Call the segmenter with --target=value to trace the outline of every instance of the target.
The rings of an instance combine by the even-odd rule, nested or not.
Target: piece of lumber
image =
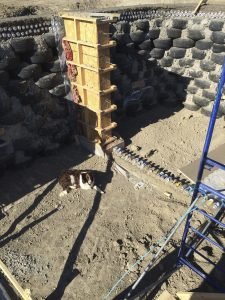
[[[176,300],[173,295],[172,295],[166,290],[164,290],[162,294],[156,299],[159,300]]]
[[[30,295],[30,291],[26,289],[25,291],[20,285],[16,279],[11,273],[5,264],[0,260],[0,271],[4,276],[15,291],[22,300],[32,300],[31,296]]]
[[[207,2],[207,0],[200,0],[198,4],[193,12],[195,15],[197,13],[200,8],[202,4]]]
[[[223,293],[209,293],[191,292],[179,292],[175,294],[177,295],[177,297],[181,300],[225,300],[225,294]]]

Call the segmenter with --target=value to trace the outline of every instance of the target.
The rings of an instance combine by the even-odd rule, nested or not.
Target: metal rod
[[[187,266],[195,272],[201,277],[207,281],[214,287],[218,290],[223,293],[225,293],[225,289],[218,285],[204,272],[202,272],[198,269],[192,264],[190,262],[183,258],[180,258],[181,262],[185,265]]]
[[[225,248],[217,243],[218,242],[214,242],[211,238],[209,238],[205,235],[201,233],[201,232],[194,228],[195,227],[190,226],[190,229],[195,233],[212,244],[220,249],[220,250],[225,251]]]
[[[173,228],[156,254],[155,254],[150,262],[139,277],[128,293],[125,299],[124,300],[131,296],[132,292],[134,291],[141,281],[151,267],[153,266],[160,254],[171,239],[176,232],[177,230],[190,212],[194,209],[195,205],[199,199],[199,197],[197,197],[191,205],[179,220]]]

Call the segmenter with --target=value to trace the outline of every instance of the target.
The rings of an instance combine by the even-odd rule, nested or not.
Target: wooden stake
[[[179,292],[175,295],[181,300],[225,300],[225,294],[223,293],[209,293],[191,292]]]
[[[30,295],[30,291],[28,289],[24,290],[20,285],[16,279],[11,273],[5,264],[0,260],[0,271],[4,276],[7,280],[12,286],[15,291],[22,300],[32,300],[31,296]]]

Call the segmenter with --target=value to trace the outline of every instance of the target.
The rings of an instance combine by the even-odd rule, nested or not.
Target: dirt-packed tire
[[[62,97],[66,95],[66,91],[65,86],[64,84],[61,84],[57,86],[50,90],[48,91],[53,95],[58,97]]]
[[[42,64],[52,60],[53,59],[53,55],[51,50],[50,49],[47,51],[43,51],[45,52],[40,51],[36,51],[30,58],[31,63],[36,64]]]
[[[214,32],[212,32],[211,39],[214,43],[221,44],[225,44],[225,34],[224,32],[216,31]]]
[[[218,44],[214,43],[212,49],[213,53],[225,53],[225,44]]]
[[[198,96],[199,95],[194,95],[193,98],[193,102],[197,105],[201,107],[207,106],[210,102],[210,100],[204,97]]]
[[[130,29],[129,23],[126,21],[120,21],[112,25],[115,27],[115,31],[117,31],[123,33],[128,33],[129,31],[129,27]]]
[[[8,72],[4,70],[0,70],[0,86],[6,87],[8,84],[9,80],[9,76]]]
[[[212,53],[211,58],[212,62],[213,62],[219,65],[223,65],[223,64],[225,60],[225,55],[221,53]]]
[[[194,82],[196,86],[202,89],[206,89],[210,88],[210,82],[203,79],[196,78],[195,80],[194,78]]]
[[[158,59],[161,59],[164,55],[165,51],[164,49],[154,48],[150,53],[151,57]]]
[[[212,82],[218,83],[220,78],[220,74],[214,72],[210,72],[208,76],[209,78],[209,80],[214,81]]]
[[[196,42],[195,47],[198,49],[203,50],[207,50],[211,49],[211,48],[213,44],[213,42],[211,40],[207,39],[202,39],[204,40],[200,40]]]
[[[60,60],[54,60],[56,61],[47,62],[44,66],[44,68],[48,71],[53,72],[51,73],[56,73],[61,72],[61,69]],[[62,70],[65,71],[65,68]]]
[[[192,100],[192,95],[191,98],[186,99],[183,103],[184,107],[189,110],[192,111],[198,111],[200,108],[200,106],[196,105]]]
[[[168,67],[172,66],[173,62],[173,58],[168,56],[169,57],[163,57],[160,62],[161,66],[164,67]]]
[[[186,50],[182,48],[175,47],[171,47],[169,53],[169,55],[173,58],[177,59],[179,58],[183,58],[185,56],[186,52]]]
[[[185,29],[187,25],[187,20],[183,19],[176,18],[178,19],[173,19],[172,24],[173,22],[173,27],[177,29]]]
[[[200,68],[204,71],[211,72],[209,71],[214,71],[216,67],[215,63],[212,61],[206,60],[202,60],[200,63]]]
[[[118,44],[124,44],[125,42],[125,33],[115,32],[113,36],[113,39],[117,41]]]
[[[153,44],[151,40],[149,39],[147,40],[146,40],[140,44],[139,43],[139,48],[142,50],[151,50],[153,48]]]
[[[16,53],[25,53],[33,51],[35,45],[34,43],[34,39],[31,37],[26,37],[22,38],[15,38],[10,41],[10,43],[12,47]]]
[[[204,89],[202,92],[202,96],[212,101],[214,101],[216,96],[216,91],[212,91],[211,89]]]
[[[58,45],[56,45],[55,35],[52,33],[51,32],[43,34],[43,37],[45,41],[50,48],[54,48]]]
[[[0,115],[2,115],[10,111],[11,109],[11,99],[3,88],[3,87],[0,86]]]
[[[32,78],[36,80],[41,76],[41,74],[42,70],[40,66],[36,64],[32,64],[27,66],[23,68],[22,68],[18,74],[18,77],[24,80],[30,79]]]
[[[172,40],[169,38],[158,38],[153,41],[155,47],[158,48],[167,50],[171,48],[172,44]]]
[[[196,70],[190,69],[189,72],[189,76],[191,76],[193,78],[202,78],[203,74],[204,73],[200,70]]]
[[[173,40],[173,45],[174,47],[183,48],[187,49],[190,48],[194,47],[195,43],[192,39],[186,38],[178,38]]]
[[[188,58],[183,58],[179,60],[179,65],[182,67],[192,67],[194,65],[195,61],[194,59]]]
[[[158,38],[160,34],[160,29],[156,28],[151,28],[153,29],[150,29],[146,36],[146,38],[150,39],[154,39],[153,40]]]
[[[146,50],[140,50],[136,53],[139,55],[145,57],[149,56],[149,52]]]
[[[205,51],[197,49],[198,48],[193,48],[191,49],[192,53],[192,58],[195,59],[201,60],[205,58],[206,54]]]
[[[50,74],[40,78],[39,79],[36,83],[36,85],[43,89],[45,88],[50,89],[54,87],[59,84],[63,83],[63,78],[58,74],[53,73],[51,74]]]
[[[149,29],[149,22],[150,21],[146,20],[142,19],[144,20],[138,20],[134,22],[134,25],[136,25],[136,28],[139,30],[143,30],[141,31],[147,32]]]
[[[130,32],[130,37],[132,41],[136,43],[140,43],[144,41],[145,39],[145,34],[146,36],[145,32],[141,30],[136,30],[138,31]]]
[[[210,117],[212,112],[213,107],[213,103],[211,102],[206,106],[202,107],[200,111],[201,113],[202,114],[208,117]],[[223,114],[222,113],[220,110],[220,108],[217,113],[217,117],[215,118],[219,118],[222,117]]]
[[[198,90],[199,89],[195,86],[190,84],[187,88],[187,92],[191,94],[196,94]]]
[[[180,38],[182,33],[182,30],[181,29],[171,28],[167,28],[167,35],[168,37],[173,39]]]
[[[212,20],[209,25],[209,29],[212,31],[221,31],[223,27],[224,23],[223,21]]]
[[[188,38],[193,39],[191,40],[197,41],[205,38],[205,34],[204,34],[203,30],[194,29],[190,28],[192,29],[188,29],[188,33],[187,34]]]

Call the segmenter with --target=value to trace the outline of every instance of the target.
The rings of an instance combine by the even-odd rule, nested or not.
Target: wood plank
[[[19,296],[20,296],[22,300],[32,300],[29,290],[24,290],[20,285],[16,279],[11,273],[5,264],[0,260],[0,271],[5,277],[14,289]]]
[[[166,290],[164,290],[162,294],[156,299],[159,300],[176,300],[173,295],[172,295]]]
[[[179,292],[175,295],[181,300],[225,300],[225,294],[223,293],[208,293],[190,292]]]

